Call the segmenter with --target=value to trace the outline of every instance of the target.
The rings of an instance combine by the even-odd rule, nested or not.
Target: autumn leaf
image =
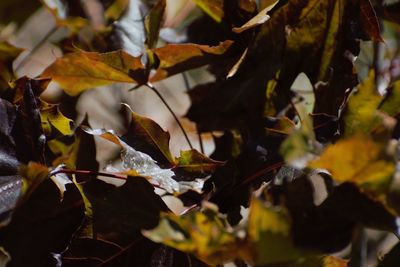
[[[72,135],[73,131],[72,127],[73,125],[73,121],[64,116],[60,111],[57,105],[53,105],[46,103],[43,100],[40,104],[40,111],[42,126],[43,130],[48,137],[54,137],[58,134],[65,135]]]
[[[89,24],[89,21],[87,20],[81,3],[73,1],[66,2],[59,0],[40,0],[43,4],[50,12],[55,17],[56,23],[60,26],[66,26],[74,32],[78,31],[85,26]],[[75,12],[71,12],[72,9]]]
[[[367,33],[371,39],[377,42],[382,42],[384,41],[381,35],[380,27],[378,18],[370,0],[359,0],[360,10],[361,21],[364,27],[364,29]]]
[[[350,136],[356,133],[368,133],[378,125],[382,121],[377,115],[377,109],[382,100],[382,98],[376,90],[375,81],[375,76],[373,71],[371,71],[367,79],[361,84],[357,88],[356,92],[349,96],[346,112],[344,120],[345,127],[344,131],[346,136]]]
[[[216,46],[212,46],[193,44],[188,43],[186,44],[170,44],[153,50],[153,52],[160,62],[155,74],[150,78],[150,82],[155,82],[184,71],[203,66],[219,59],[226,53],[232,45],[234,41],[227,40]]]
[[[388,89],[386,94],[379,106],[379,110],[383,111],[384,112],[390,116],[395,116],[399,114],[400,110],[400,82],[398,81],[397,81],[391,85]]]
[[[131,116],[131,121],[129,127],[127,131],[121,138],[122,140],[135,149],[145,153],[149,155],[154,159],[160,164],[171,164],[173,165],[175,161],[169,149],[170,135],[167,131],[165,131],[154,121],[146,117],[140,115],[134,112],[128,108]]]
[[[42,78],[50,78],[55,81],[70,95],[74,96],[79,94],[88,89],[91,89],[95,87],[107,85],[115,83],[143,83],[143,72],[144,68],[139,58],[132,57],[122,50],[106,53],[85,52],[83,51],[64,55],[63,57],[57,59],[54,63],[47,67],[41,75]]]
[[[250,212],[248,220],[247,233],[251,243],[251,253],[255,253],[254,258],[258,264],[270,264],[295,260],[302,256],[306,256],[296,249],[290,237],[290,233],[291,229],[289,216],[286,211],[278,207],[269,207],[263,204],[259,199],[253,198],[250,207]]]
[[[192,149],[187,151],[181,151],[180,156],[176,160],[176,166],[172,170],[181,170],[192,173],[204,174],[211,173],[216,170],[216,168],[223,165],[224,163],[220,161],[212,160],[196,150]]]
[[[384,143],[377,142],[369,136],[359,134],[348,138],[341,140],[334,144],[328,146],[320,157],[320,158],[310,162],[309,166],[313,168],[320,168],[328,170],[336,181],[340,183],[347,182],[352,182],[364,188],[379,192],[383,190],[390,182],[395,170],[395,163],[392,157],[386,153],[386,147]]]
[[[129,2],[129,0],[114,0],[114,1],[105,11],[104,15],[106,19],[113,20],[118,20],[121,16],[128,6]]]
[[[235,27],[231,30],[236,33],[241,33],[247,30],[262,24],[269,20],[270,16],[267,13],[272,10],[279,1],[280,0],[278,0],[266,7],[261,11],[254,17],[250,20],[240,27]]]
[[[194,0],[195,3],[206,13],[217,22],[221,22],[224,15],[224,1],[222,0],[218,0],[214,1],[210,0]]]
[[[146,37],[146,43],[148,47],[148,48],[152,48],[156,45],[158,38],[161,25],[165,10],[166,6],[166,0],[158,0],[156,4],[152,7],[148,15],[146,16],[145,21]]]
[[[18,48],[10,44],[9,42],[5,41],[1,41],[0,44],[0,82],[1,90],[5,90],[3,89],[9,88],[13,80],[15,79],[12,67],[13,62],[24,50],[20,48]],[[4,92],[0,91],[2,93]]]
[[[197,212],[188,214],[181,217],[170,213],[162,213],[159,225],[155,228],[151,230],[143,231],[143,233],[146,237],[155,242],[160,242],[166,245],[177,249],[181,251],[193,254],[203,261],[212,266],[237,258],[242,253],[238,246],[240,243],[235,237],[232,232],[228,230],[225,219],[214,209],[210,208],[202,212]]]

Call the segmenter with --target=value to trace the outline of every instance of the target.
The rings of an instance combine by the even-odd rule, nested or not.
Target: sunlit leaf
[[[59,109],[57,105],[51,105],[46,103],[42,101],[41,103],[40,112],[42,124],[42,128],[47,136],[55,136],[59,133],[62,135],[69,135],[73,134],[72,126],[73,122],[62,114]],[[53,129],[54,129],[58,132],[56,134]]]
[[[346,136],[350,136],[356,133],[369,133],[372,129],[378,125],[381,120],[377,115],[377,109],[382,100],[382,98],[378,93],[376,89],[375,82],[375,76],[373,71],[371,71],[367,79],[361,84],[357,87],[357,91],[349,97],[344,123],[345,123],[345,127],[344,131]]]
[[[194,0],[194,1],[200,8],[217,22],[221,22],[224,15],[224,1],[222,0]]]
[[[171,44],[152,50],[160,62],[157,72],[151,77],[150,81],[155,82],[178,73],[208,64],[221,58],[226,53],[233,43],[232,41],[227,40],[216,46],[212,46],[192,44]]]
[[[302,117],[300,129],[294,132],[285,139],[280,148],[280,152],[285,159],[286,162],[294,166],[300,167],[300,168],[304,167],[308,160],[312,159],[313,155],[317,150],[317,145],[313,128],[313,124],[311,118],[306,112],[304,107],[298,110],[301,115],[302,113]]]
[[[390,182],[395,170],[395,163],[392,157],[386,153],[386,145],[375,141],[369,136],[363,135],[355,135],[351,137],[341,140],[334,144],[328,146],[319,159],[311,162],[309,166],[313,168],[322,168],[327,170],[331,173],[333,178],[340,183],[345,182],[351,182],[363,187],[372,189],[378,191],[387,186]]]
[[[166,245],[177,249],[181,251],[191,253],[195,255],[200,259],[213,267],[218,264],[241,256],[242,251],[238,249],[240,241],[236,239],[232,232],[228,230],[226,221],[216,210],[210,209],[206,209],[205,211],[192,213],[180,217],[170,213],[162,213],[160,223],[155,229],[148,231],[143,231],[144,235],[155,242],[160,242]]]
[[[279,208],[269,207],[265,205],[258,199],[253,199],[250,206],[250,211],[248,225],[248,237],[251,241],[252,247],[252,253],[255,253],[255,261],[260,264],[267,264],[291,261],[305,255],[295,248],[290,236],[290,219],[286,211]]]
[[[41,76],[45,78],[50,78],[58,83],[70,95],[77,95],[88,89],[120,82],[121,83],[141,83],[143,80],[142,72],[144,68],[139,58],[133,57],[122,51],[117,51],[101,54],[93,52],[85,52],[80,52],[67,54],[62,57],[57,59],[55,62],[45,69]]]

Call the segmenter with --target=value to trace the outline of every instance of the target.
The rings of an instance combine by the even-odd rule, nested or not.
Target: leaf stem
[[[15,72],[16,72],[22,68],[24,66],[25,66],[31,56],[38,51],[41,46],[58,30],[58,27],[56,25],[52,27],[46,34],[32,49],[20,62],[18,65],[17,67],[16,65]]]
[[[183,72],[182,75],[186,90],[186,92],[189,92],[190,88],[190,84],[187,76],[185,72]],[[200,148],[201,153],[205,154],[204,153],[204,146],[201,134],[198,130],[197,132]]]
[[[52,172],[50,173],[51,177],[53,175],[64,173],[62,174],[74,174],[96,176],[102,176],[120,180],[127,180],[127,175],[123,175],[110,173],[104,172],[100,172],[85,170],[79,170],[63,169],[59,169]],[[165,190],[165,189],[156,184],[151,183],[149,180],[147,180],[153,187]]]
[[[160,99],[167,108],[171,114],[174,118],[182,132],[190,148],[193,149],[193,147],[183,126],[180,122],[176,114],[175,113],[164,98],[158,90],[151,84],[150,83],[146,83],[146,86],[152,90]]]
[[[113,174],[112,173],[98,172],[86,170],[76,170],[64,169],[60,169],[50,174],[52,175],[61,174],[59,173],[70,174],[91,175],[102,176],[116,179],[123,180],[127,180],[127,177],[123,175]]]

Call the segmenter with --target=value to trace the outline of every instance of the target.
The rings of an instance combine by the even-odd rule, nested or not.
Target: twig
[[[167,108],[171,114],[174,118],[182,132],[190,148],[193,149],[193,147],[183,126],[180,122],[177,116],[169,105],[160,93],[152,84],[148,83],[147,82],[146,86],[156,93],[156,94]]]
[[[15,69],[15,73],[16,72],[22,68],[27,63],[29,59],[34,53],[38,51],[41,46],[58,30],[58,28],[57,26],[53,26],[50,30],[32,49],[21,61]]]
[[[190,89],[190,84],[187,76],[185,72],[183,72],[182,75],[186,89],[186,91],[187,93]],[[197,132],[200,148],[201,153],[205,154],[204,153],[204,146],[201,134],[197,129]]]

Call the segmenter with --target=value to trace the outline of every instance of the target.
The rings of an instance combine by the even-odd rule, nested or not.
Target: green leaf
[[[350,136],[357,133],[369,133],[382,121],[377,115],[377,111],[378,107],[382,100],[382,98],[377,92],[375,84],[375,75],[373,71],[371,71],[367,79],[363,83],[358,86],[356,92],[349,96],[346,112],[344,120],[345,127],[344,131],[346,136]]]
[[[251,203],[247,229],[248,234],[251,244],[251,252],[254,253],[255,262],[259,264],[268,264],[291,261],[307,255],[295,248],[290,236],[290,230],[291,228],[289,216],[285,210],[279,207],[270,207],[266,205],[259,200],[254,198]]]
[[[213,160],[202,154],[196,150],[192,149],[187,151],[180,151],[180,157],[176,159],[176,165],[173,170],[182,170],[191,173],[205,174],[209,174],[215,171],[216,169],[224,164],[224,162]]]
[[[400,81],[396,81],[395,83],[388,88],[387,93],[384,98],[380,104],[379,109],[380,110],[386,113],[390,116],[395,116],[399,114],[400,110]]]
[[[302,167],[311,159],[313,154],[317,151],[317,144],[311,118],[306,112],[305,107],[302,107],[297,110],[301,115],[301,125],[299,129],[288,136],[282,144],[280,148],[280,153],[284,158],[286,162],[294,166]]]
[[[149,49],[150,48],[154,48],[157,43],[158,38],[161,25],[165,10],[166,6],[166,0],[158,0],[156,4],[152,7],[148,15],[147,15],[145,19],[146,39],[146,43]]]
[[[98,86],[102,86],[120,82],[121,83],[143,83],[143,72],[144,68],[139,58],[132,57],[122,50],[107,53],[81,52],[67,54],[62,57],[57,59],[55,62],[45,69],[41,76],[45,78],[50,78],[58,83],[70,95],[74,96],[79,94],[88,89],[91,89]]]

